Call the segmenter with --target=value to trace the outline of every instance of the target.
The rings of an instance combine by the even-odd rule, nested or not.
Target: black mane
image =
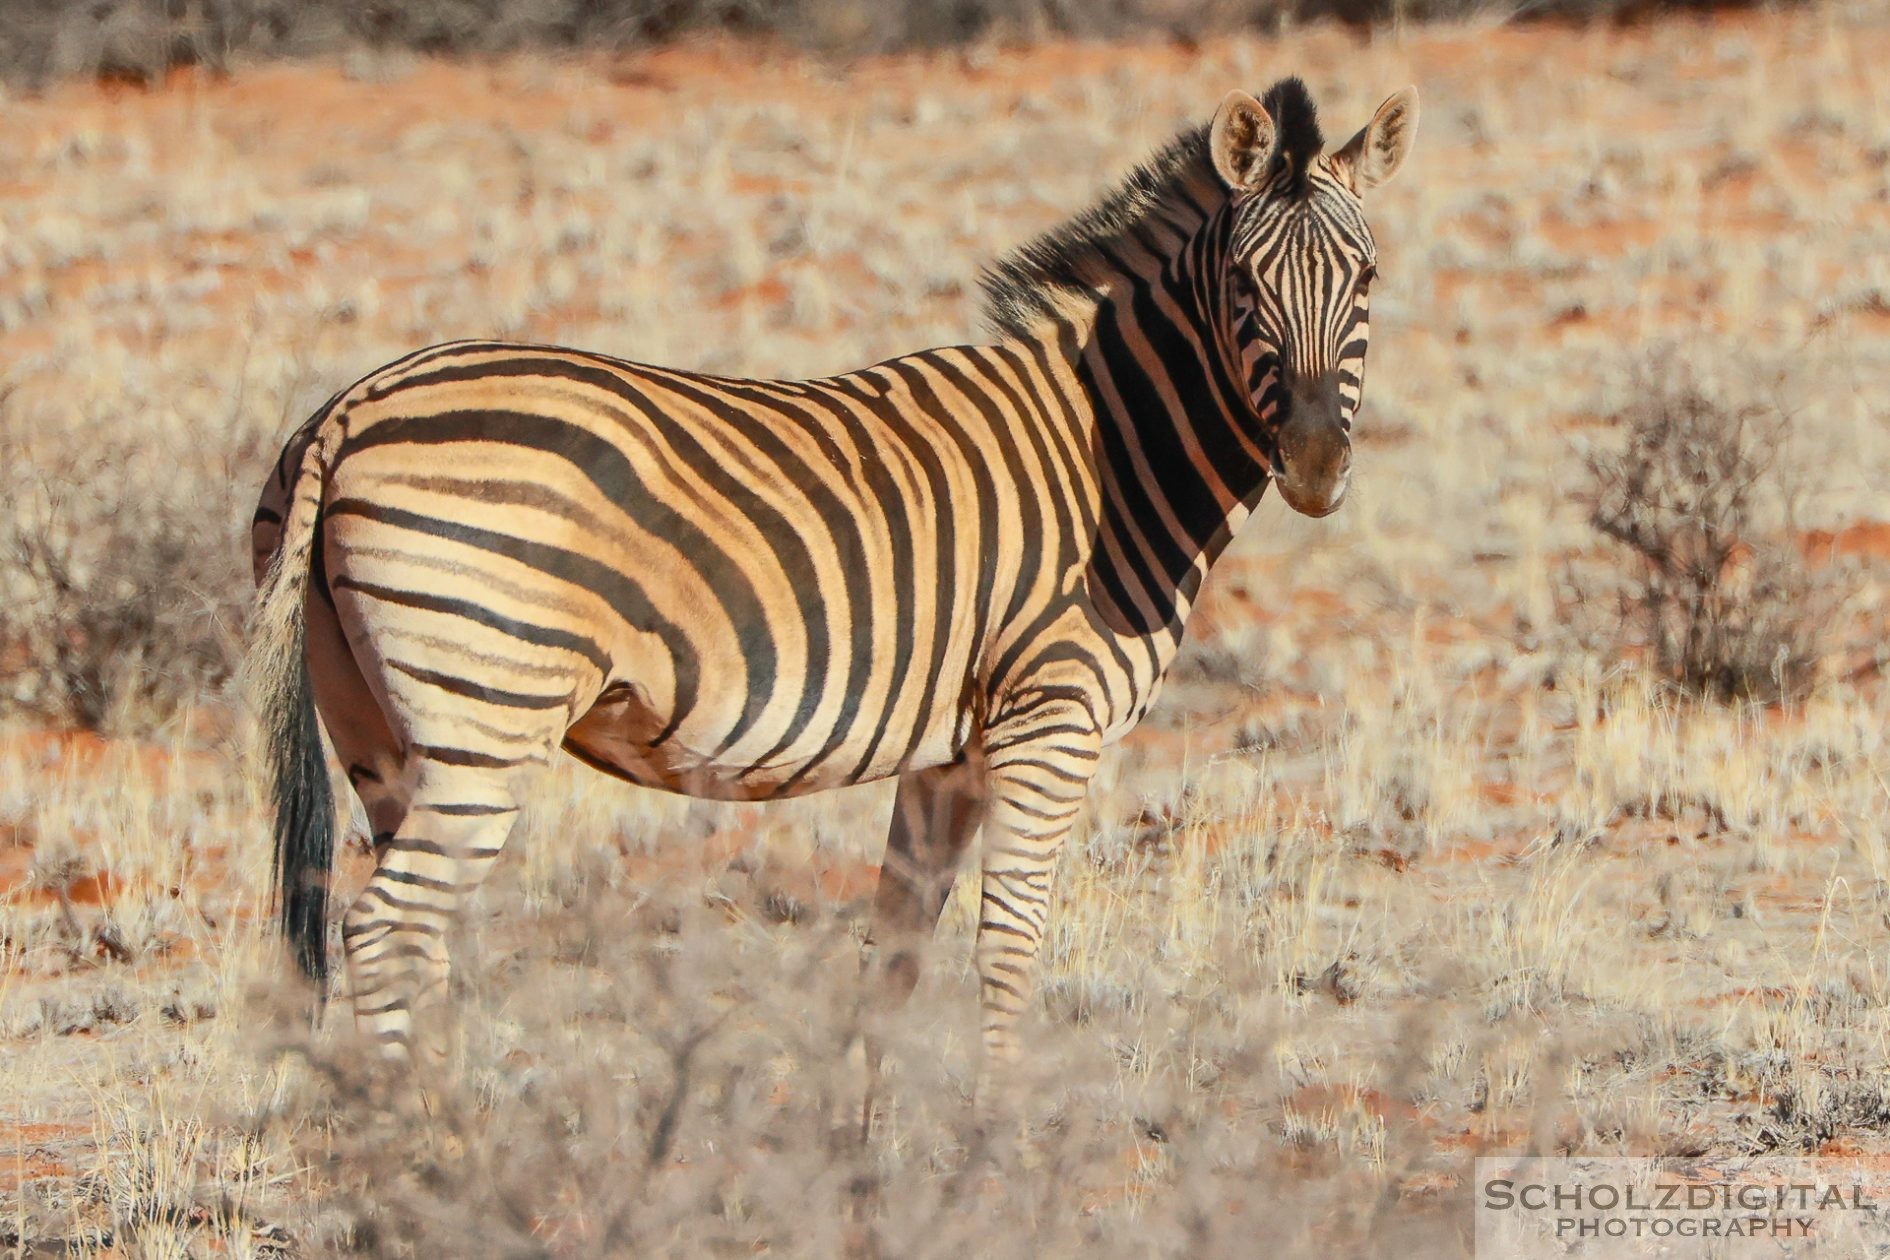
[[[1298,197],[1305,192],[1307,172],[1313,160],[1324,152],[1325,140],[1318,121],[1316,106],[1304,82],[1296,76],[1281,80],[1268,89],[1261,102],[1275,123],[1276,144],[1271,173],[1286,175],[1286,193]]]
[[[1211,163],[1207,124],[1181,131],[1095,204],[989,265],[981,278],[987,321],[999,336],[1027,336],[1072,296],[1092,291],[1120,266],[1114,257],[1151,222],[1178,211],[1199,217],[1211,213],[1227,195]],[[1275,160],[1294,171],[1289,190],[1295,195],[1303,189],[1305,170],[1325,147],[1313,101],[1301,79],[1285,78],[1268,89],[1262,101],[1277,126]]]
[[[1198,126],[1179,133],[1094,205],[987,266],[982,277],[987,320],[1000,335],[1024,336],[1055,312],[1065,297],[1091,289],[1116,266],[1109,256],[1157,212],[1185,197],[1201,211],[1212,207],[1199,203],[1209,184],[1219,187],[1209,156],[1207,126]]]

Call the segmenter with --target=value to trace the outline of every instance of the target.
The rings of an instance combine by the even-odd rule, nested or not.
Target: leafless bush
[[[1589,520],[1595,529],[1627,550],[1638,564],[1623,599],[1628,630],[1649,650],[1657,671],[1692,693],[1721,699],[1775,699],[1801,695],[1815,678],[1819,631],[1814,588],[1788,532],[1798,493],[1783,453],[1788,419],[1766,404],[1724,401],[1687,380],[1656,379],[1650,374],[1639,385],[1645,397],[1625,414],[1626,449],[1589,458],[1594,500]]]
[[[1822,1151],[1837,1137],[1859,1133],[1881,1133],[1890,1122],[1890,1097],[1880,1082],[1864,1080],[1842,1081],[1814,1081],[1811,1089],[1790,1085],[1781,1090],[1769,1114],[1753,1125],[1752,1141],[1759,1149],[1810,1153]]]
[[[246,501],[266,459],[258,437],[212,423],[189,445],[155,427],[141,428],[101,419],[75,434],[57,422],[6,406],[0,410],[0,704],[87,729],[147,728],[215,692],[230,675],[238,656],[243,604],[247,597]]]

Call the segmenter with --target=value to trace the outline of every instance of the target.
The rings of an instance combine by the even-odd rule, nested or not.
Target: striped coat
[[[1396,95],[1346,147],[1327,155],[1304,87],[1287,79],[1264,98],[1231,93],[1210,127],[1184,134],[1094,209],[1004,261],[988,279],[995,343],[924,351],[833,378],[737,381],[564,349],[468,341],[426,349],[379,370],[329,401],[287,444],[256,512],[256,675],[275,769],[281,914],[305,971],[323,978],[333,818],[316,714],[367,811],[379,854],[375,875],[342,920],[358,1020],[395,1057],[409,1053],[415,1014],[444,989],[446,924],[501,850],[532,780],[560,749],[630,782],[704,797],[763,801],[901,775],[871,937],[888,992],[903,998],[964,846],[984,828],[978,955],[986,1045],[995,1062],[1010,1052],[1048,913],[1051,872],[1102,748],[1131,729],[1153,701],[1207,570],[1273,481],[1298,510],[1323,516],[1344,498],[1376,254],[1358,197],[1397,168],[1415,131],[1415,95]]]

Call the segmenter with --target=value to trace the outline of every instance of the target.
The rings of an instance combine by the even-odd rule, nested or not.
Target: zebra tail
[[[305,603],[311,579],[326,471],[319,436],[306,451],[276,552],[264,577],[251,615],[249,656],[245,665],[251,696],[260,720],[275,809],[273,877],[278,924],[302,973],[315,984],[317,1011],[325,1000],[329,970],[327,951],[328,888],[333,865],[336,824],[334,799],[321,739],[306,655]]]

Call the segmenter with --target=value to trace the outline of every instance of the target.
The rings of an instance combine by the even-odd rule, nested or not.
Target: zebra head
[[[1228,328],[1275,480],[1288,505],[1315,518],[1337,510],[1350,483],[1352,417],[1360,403],[1368,333],[1368,294],[1375,271],[1375,245],[1362,211],[1361,195],[1395,174],[1414,141],[1418,112],[1416,90],[1408,87],[1391,97],[1345,146],[1327,155],[1310,94],[1299,79],[1276,83],[1262,101],[1238,90],[1225,97],[1208,132],[1211,157],[1232,198],[1224,285]]]

